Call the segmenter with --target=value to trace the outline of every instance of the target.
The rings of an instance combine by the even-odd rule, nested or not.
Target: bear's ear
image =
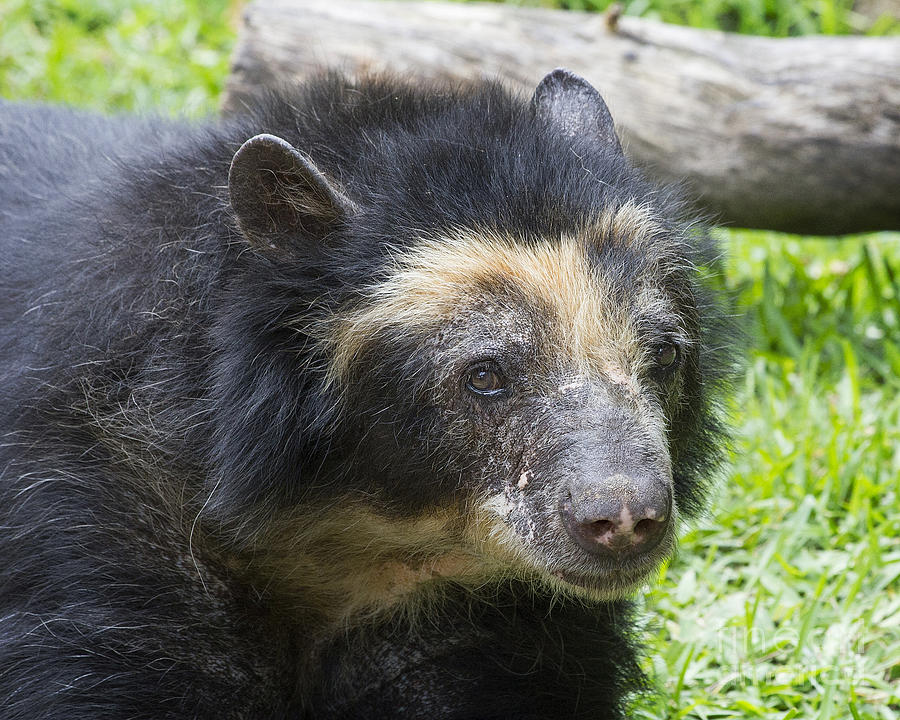
[[[622,152],[621,145],[615,130],[613,119],[606,104],[596,89],[582,77],[562,68],[557,68],[544,77],[535,90],[532,101],[536,115],[543,121],[556,127],[569,137],[592,136]]]
[[[329,180],[316,166],[311,159],[284,140],[271,134],[259,134],[247,140],[233,156],[228,179],[230,201],[241,231],[254,244],[266,247],[281,247],[288,238],[304,232],[325,233],[331,226],[356,212],[356,206],[333,181]]]

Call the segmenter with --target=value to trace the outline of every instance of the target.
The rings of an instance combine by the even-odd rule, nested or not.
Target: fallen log
[[[245,10],[224,101],[225,111],[252,101],[258,88],[311,74],[329,65],[354,73],[385,69],[433,78],[501,77],[529,93],[546,71],[562,65],[584,76],[600,90],[618,123],[625,148],[632,160],[662,181],[685,181],[701,205],[725,224],[811,234],[835,234],[900,228],[900,38],[838,37],[764,38],[693,29],[628,17],[495,5],[357,0],[255,0]]]

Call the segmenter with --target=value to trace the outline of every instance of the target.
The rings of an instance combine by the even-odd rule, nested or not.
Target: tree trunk
[[[615,117],[628,156],[659,181],[685,181],[700,205],[725,224],[813,234],[834,234],[900,228],[900,38],[822,37],[771,39],[687,28],[627,17],[493,5],[357,0],[257,0],[246,8],[224,104],[226,111],[251,102],[259,87],[307,76],[328,65],[354,73],[383,69],[432,78],[501,77],[528,94],[547,71],[562,65],[584,76],[600,90]]]

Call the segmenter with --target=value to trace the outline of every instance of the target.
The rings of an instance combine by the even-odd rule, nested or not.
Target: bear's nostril
[[[615,532],[616,527],[614,523],[608,520],[600,520],[587,524],[597,536],[612,532]]]
[[[598,520],[593,522],[579,523],[580,527],[579,532],[583,533],[586,538],[593,542],[609,545],[615,542],[615,536],[618,531],[614,522],[607,520]]]
[[[648,518],[638,521],[634,528],[634,533],[636,540],[640,543],[644,543],[650,541],[660,534],[665,529],[665,517],[658,519],[652,518]]]

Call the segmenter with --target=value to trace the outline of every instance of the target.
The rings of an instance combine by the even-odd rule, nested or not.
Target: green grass
[[[644,599],[652,621],[650,663],[664,692],[642,706],[638,717],[707,718],[896,718],[900,712],[900,374],[900,234],[884,234],[837,240],[808,239],[763,232],[733,231],[722,235],[731,256],[727,279],[745,310],[754,345],[733,406],[738,432],[733,466],[708,518],[683,538],[679,555]]]
[[[193,116],[214,112],[228,69],[228,56],[234,41],[229,0],[0,0],[0,97],[43,99],[106,110],[139,110]]]
[[[900,712],[900,235],[886,234],[827,240],[748,231],[721,232],[730,257],[726,280],[746,318],[752,345],[733,405],[737,436],[733,461],[707,518],[684,536],[679,555],[640,599],[647,611],[648,662],[662,690],[658,698],[639,699],[634,715],[641,718],[895,719]],[[136,109],[195,115],[214,111],[226,76],[236,6],[226,0],[148,1],[97,0],[44,2],[0,0],[0,96],[45,99],[104,109]],[[861,18],[845,0],[632,0],[627,11],[707,27],[718,26],[773,36],[806,32],[897,32],[897,20]],[[574,7],[606,5],[596,0],[558,0]]]
[[[824,34],[864,34],[879,35],[900,32],[900,14],[895,10],[892,14],[887,12],[863,14],[854,9],[854,0],[628,0],[624,2],[619,1],[626,14],[647,17],[668,22],[703,28],[712,28],[757,35],[790,36],[819,33]],[[581,10],[604,10],[613,0],[537,0],[540,5]]]

